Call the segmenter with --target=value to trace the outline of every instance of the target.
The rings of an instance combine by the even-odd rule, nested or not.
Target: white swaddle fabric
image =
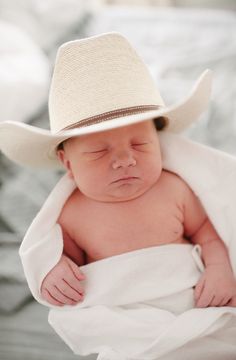
[[[94,262],[80,267],[86,277],[84,281],[85,295],[84,301],[75,306],[58,307],[51,305],[41,298],[40,289],[43,278],[60,259],[63,249],[62,232],[57,220],[64,203],[75,188],[75,183],[65,174],[55,187],[28,230],[20,248],[20,254],[28,284],[35,299],[42,304],[50,307],[49,322],[54,329],[76,354],[85,355],[98,352],[98,360],[149,360],[160,359],[164,360],[203,359],[236,359],[236,307],[213,307],[202,309],[194,308],[193,297],[193,290],[204,268],[200,255],[201,247],[190,244],[171,244],[140,249]],[[164,168],[174,172],[183,178],[198,196],[217,231],[227,246],[234,271],[236,276],[236,158],[222,152],[194,142],[181,136],[162,132],[160,138]]]

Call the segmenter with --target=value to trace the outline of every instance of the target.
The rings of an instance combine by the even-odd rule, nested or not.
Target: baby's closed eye
[[[104,152],[109,150],[107,149],[103,149],[99,150],[93,151],[84,152],[85,154],[89,153],[87,154],[99,153]]]
[[[113,148],[108,146],[109,147],[96,148],[95,150],[94,148],[88,149],[82,153],[86,156],[87,156],[92,159],[98,159],[111,152],[112,152]],[[144,151],[148,149],[148,145],[152,144],[151,143],[150,141],[135,141],[129,144],[131,150],[132,149],[136,151]]]
[[[142,146],[150,144],[146,142],[144,143],[133,143],[132,146]]]
[[[83,152],[83,155],[90,160],[96,160],[101,158],[107,154],[109,150],[105,148],[103,149],[87,151]]]
[[[139,142],[141,143],[134,143],[131,145],[132,147],[135,151],[144,152],[149,151],[150,149],[151,142],[141,142],[143,143]]]

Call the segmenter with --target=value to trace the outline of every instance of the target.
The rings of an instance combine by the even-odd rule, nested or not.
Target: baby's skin
[[[73,305],[83,300],[85,295],[82,281],[85,277],[79,266],[102,259],[134,250],[153,246],[171,244],[200,244],[202,248],[202,259],[205,265],[205,269],[194,289],[194,296],[196,307],[219,306],[236,306],[236,282],[230,262],[227,249],[208,218],[199,200],[183,179],[171,172],[162,169],[162,158],[158,135],[152,120],[142,122],[110,130],[68,139],[64,143],[63,149],[58,150],[58,156],[67,170],[69,175],[75,182],[77,187],[65,204],[58,220],[63,232],[64,248],[63,255],[57,264],[45,277],[42,284],[41,291],[43,298],[53,305]]]

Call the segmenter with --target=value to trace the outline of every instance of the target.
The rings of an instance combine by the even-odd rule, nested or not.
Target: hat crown
[[[49,111],[50,125],[52,133],[60,132],[61,130],[75,126],[84,126],[93,118],[93,123],[110,119],[128,114],[132,114],[142,111],[152,110],[160,106],[164,106],[164,103],[159,93],[146,65],[124,36],[116,32],[111,32],[83,39],[67,42],[58,49],[51,85],[49,97]]]

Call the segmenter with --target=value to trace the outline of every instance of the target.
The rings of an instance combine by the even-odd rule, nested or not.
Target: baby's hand
[[[54,268],[49,272],[42,282],[41,291],[43,298],[51,304],[60,306],[67,305],[74,305],[79,302],[83,300],[84,292],[81,282],[85,277],[78,266],[69,258],[63,254],[61,258]]]
[[[205,270],[197,284],[194,291],[194,295],[196,307],[221,306],[227,305],[230,306],[236,306],[236,281],[233,274],[232,270],[226,265],[222,264],[213,264],[207,266]]]

